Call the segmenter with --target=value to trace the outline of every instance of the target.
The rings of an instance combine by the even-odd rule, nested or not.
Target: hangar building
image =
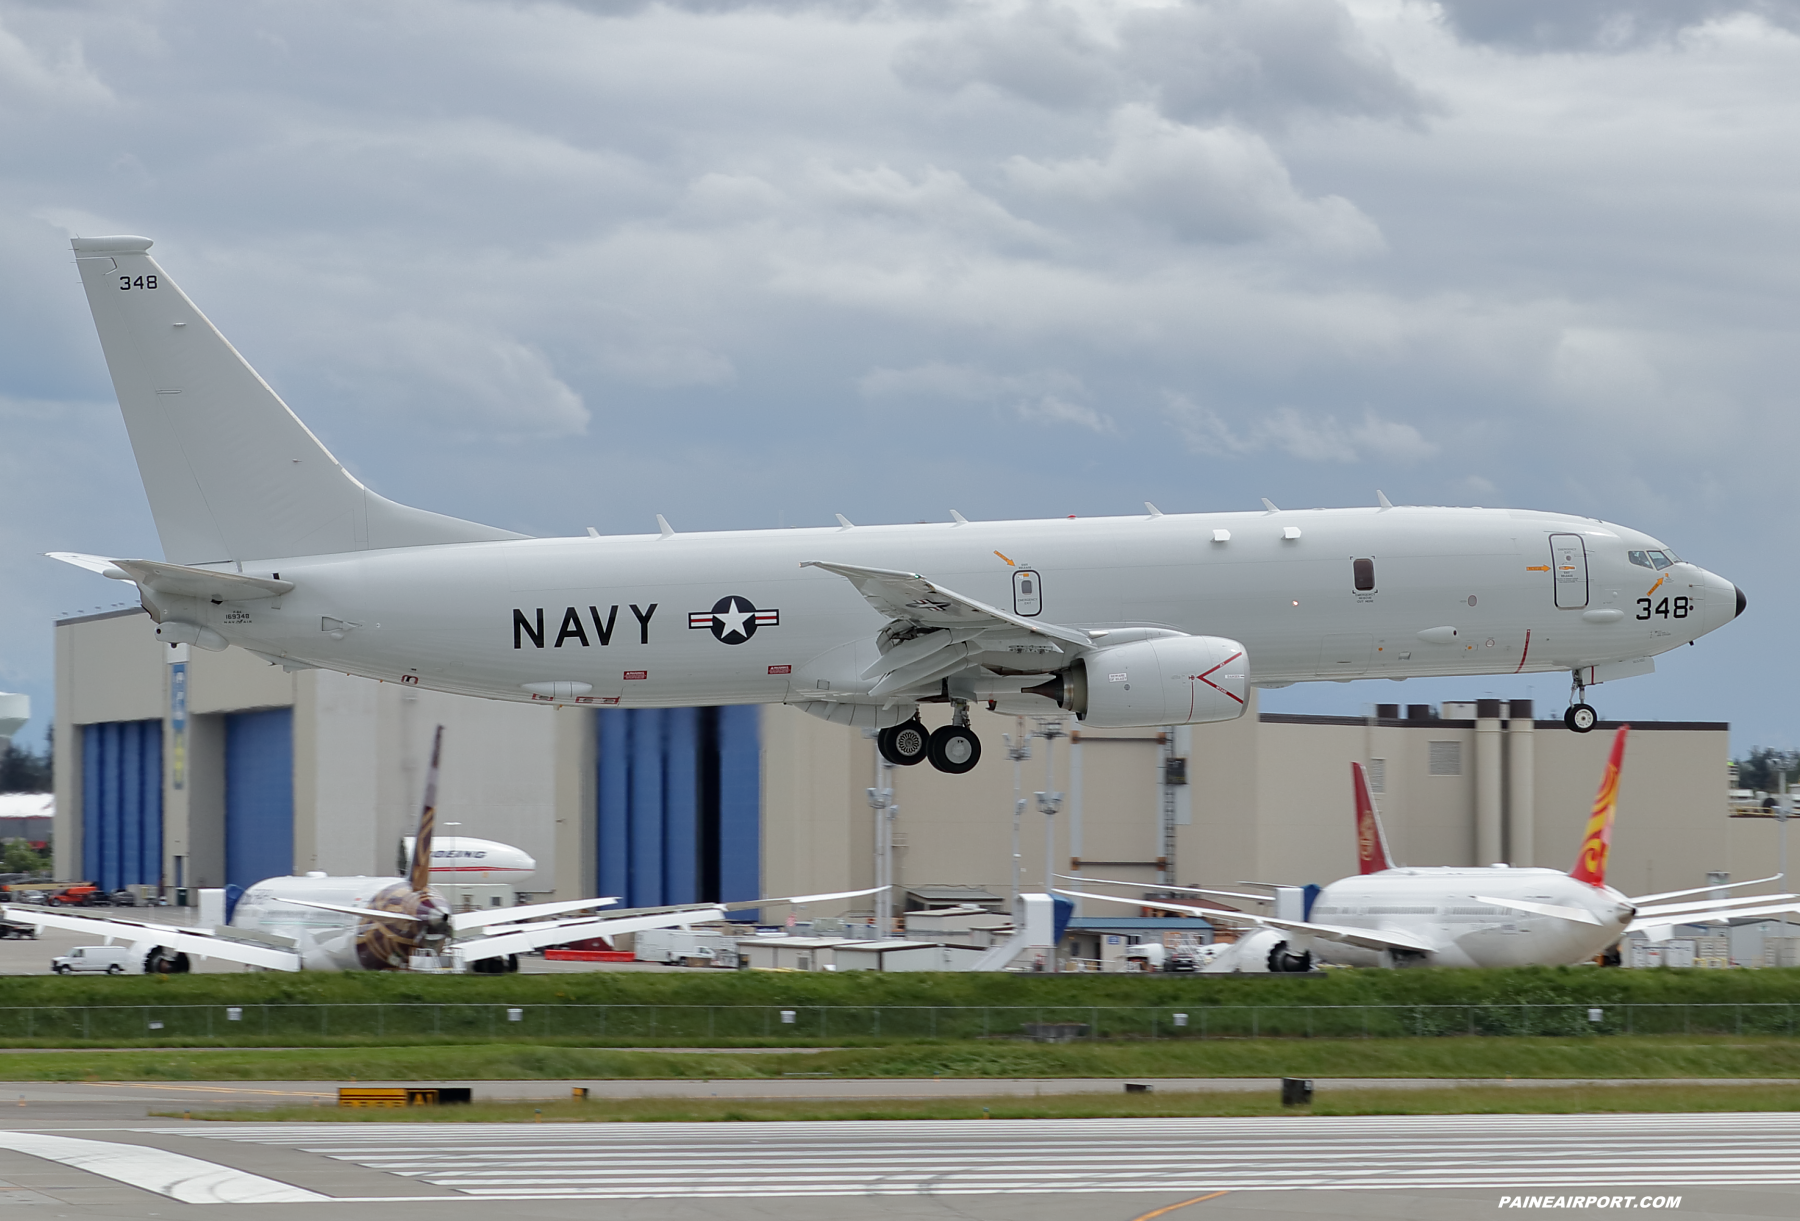
[[[1015,770],[1002,736],[1036,729],[1029,720],[976,712],[986,758],[966,777],[879,765],[871,739],[783,706],[670,709],[553,708],[470,699],[309,669],[288,672],[236,649],[217,654],[156,643],[150,618],[138,609],[62,620],[56,627],[56,858],[59,877],[180,889],[237,884],[289,872],[389,874],[417,814],[432,728],[446,725],[438,826],[519,845],[538,859],[543,898],[620,894],[632,905],[829,891],[874,885],[877,831],[868,789],[891,786],[894,894],[929,885],[964,886],[1005,898],[1012,889]],[[1077,731],[1050,742],[1034,735],[1019,770],[1022,881],[1041,887],[1048,823],[1056,862],[1095,876],[1230,887],[1242,880],[1320,884],[1356,870],[1348,762],[1368,764],[1395,856],[1412,864],[1571,865],[1612,735],[1573,735],[1557,720],[1533,720],[1528,701],[1485,700],[1438,709],[1384,705],[1361,717],[1248,714],[1237,722],[1175,730]],[[1758,877],[1775,854],[1772,824],[1727,817],[1728,726],[1721,723],[1637,723],[1623,778],[1611,880],[1629,894],[1705,884],[1709,870]],[[1042,789],[1068,795],[1051,818],[1040,814],[1031,794]],[[948,706],[926,706],[928,724],[948,720]]]

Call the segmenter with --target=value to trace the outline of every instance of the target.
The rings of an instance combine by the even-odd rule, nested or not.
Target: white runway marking
[[[331,1197],[179,1153],[144,1146],[28,1132],[0,1131],[0,1147],[56,1162],[151,1191],[188,1204],[323,1202]]]
[[[1800,1184],[1800,1114],[1744,1114],[1561,1116],[1441,1116],[686,1124],[339,1124],[239,1125],[150,1131],[295,1148],[483,1199],[1012,1194],[1208,1190],[1381,1189],[1447,1187],[1642,1189],[1713,1185]]]

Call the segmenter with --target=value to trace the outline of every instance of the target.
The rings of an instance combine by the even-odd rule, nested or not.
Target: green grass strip
[[[1053,1045],[989,1042],[919,1044],[800,1053],[676,1053],[502,1043],[431,1047],[393,1047],[0,1053],[0,1080],[33,1081],[383,1080],[422,1081],[449,1079],[752,1079],[823,1073],[845,1078],[993,1077],[1200,1077],[1665,1078],[1800,1077],[1800,1041],[1777,1036],[1642,1036],[1612,1039],[1491,1038],[1214,1040],[1204,1042]]]

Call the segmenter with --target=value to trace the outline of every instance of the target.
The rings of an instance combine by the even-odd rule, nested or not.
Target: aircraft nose
[[[1733,618],[1741,616],[1747,605],[1747,599],[1741,588],[1734,585],[1735,599],[1735,612]]]

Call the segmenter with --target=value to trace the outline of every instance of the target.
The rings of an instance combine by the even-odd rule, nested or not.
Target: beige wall
[[[516,844],[540,861],[540,873],[527,887],[547,891],[559,885],[557,819],[592,809],[592,714],[425,692],[321,670],[285,671],[237,648],[218,653],[159,645],[148,615],[135,611],[58,625],[57,845],[59,875],[73,877],[81,859],[80,727],[86,723],[146,719],[164,721],[164,879],[174,885],[174,857],[184,857],[183,880],[189,887],[221,885],[224,877],[225,719],[228,713],[275,707],[294,707],[295,869],[347,874],[393,872],[399,840],[416,826],[434,728],[446,725],[438,819],[440,830]],[[174,789],[167,664],[172,657],[188,661],[188,740],[184,787]],[[578,864],[567,883],[578,888],[585,881]]]
[[[594,717],[593,712],[470,699],[312,670],[290,674],[240,651],[189,653],[188,786],[175,792],[165,759],[165,852],[185,857],[189,886],[217,884],[223,877],[224,714],[246,708],[295,707],[295,868],[386,874],[418,814],[433,727],[447,726],[438,822],[450,832],[518,844],[541,862],[533,888],[570,898],[594,893]],[[1355,718],[1258,718],[1254,706],[1242,720],[1178,730],[1191,783],[1178,791],[1176,882],[1233,889],[1240,881],[1327,882],[1356,870],[1348,763],[1383,758],[1386,784],[1378,800],[1396,858],[1412,865],[1475,865],[1476,732],[1468,723],[1376,724]],[[1702,884],[1709,869],[1755,878],[1775,871],[1775,827],[1725,817],[1726,732],[1722,727],[1638,725],[1626,758],[1611,878],[1630,894]],[[879,781],[873,740],[782,706],[762,709],[763,885],[765,895],[853,889],[873,884],[874,822],[865,791]],[[1162,798],[1156,730],[1080,730],[1080,742],[1034,740],[1020,771],[1022,881],[1027,890],[1043,886],[1045,821],[1030,796],[1046,786],[1068,795],[1054,822],[1056,869],[1068,871],[1077,817],[1086,876],[1154,883]],[[985,747],[982,763],[966,777],[945,776],[926,765],[882,771],[896,793],[897,884],[967,884],[1009,894],[1014,770],[1002,735],[1018,732],[1019,719],[976,710],[971,720]],[[79,867],[80,726],[95,722],[167,717],[169,649],[156,643],[148,616],[133,612],[57,626],[57,842],[64,873]],[[1533,859],[1513,862],[1569,868],[1611,743],[1610,732],[1575,735],[1553,722],[1534,730]],[[1429,743],[1461,742],[1461,775],[1429,775]],[[948,705],[925,706],[930,727],[949,721]]]

